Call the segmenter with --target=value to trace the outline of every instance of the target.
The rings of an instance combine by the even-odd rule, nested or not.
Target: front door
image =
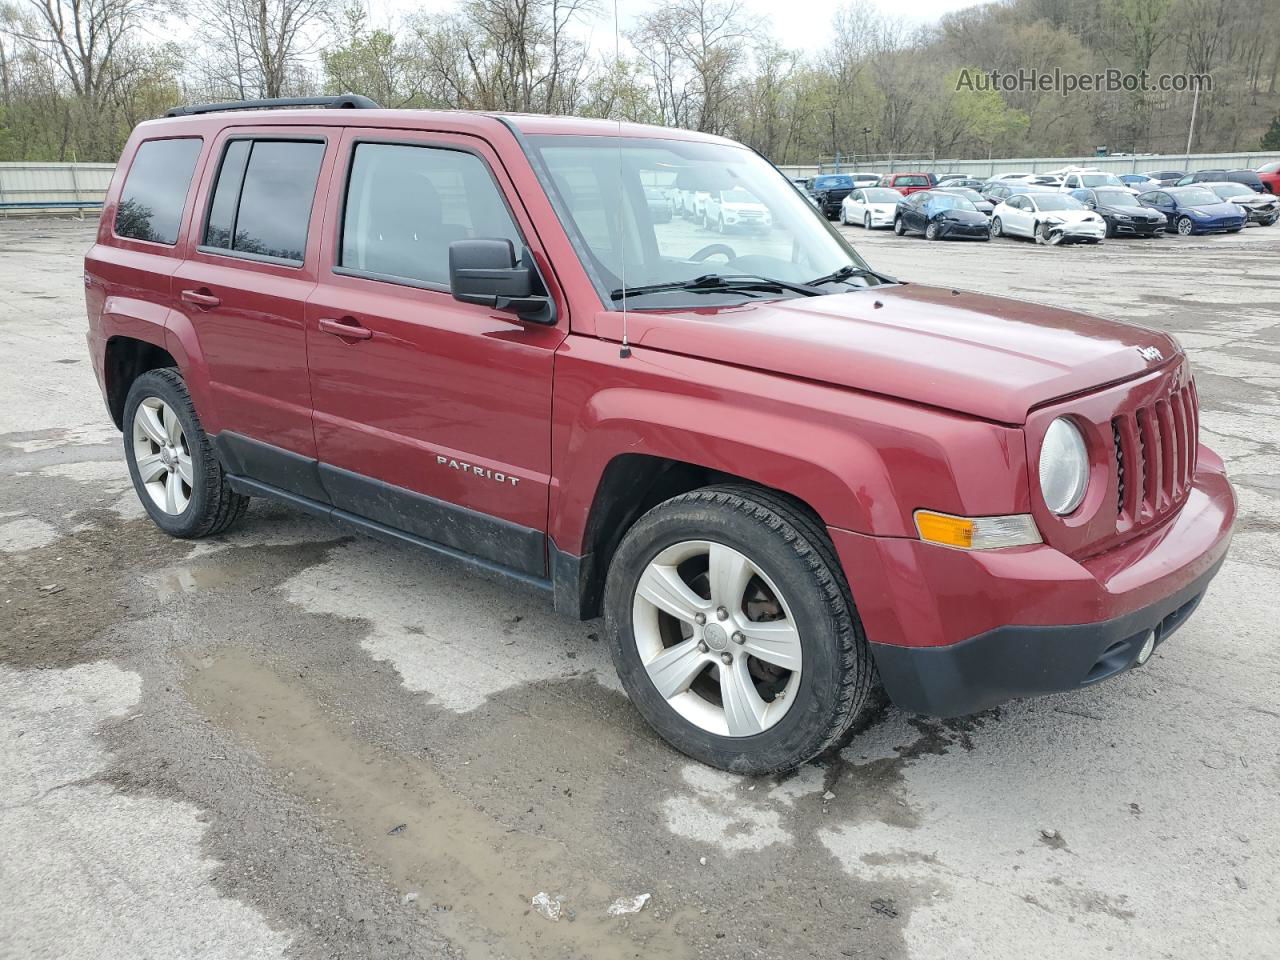
[[[515,315],[453,300],[448,286],[448,248],[452,241],[473,238],[509,238],[518,250],[536,248],[536,236],[497,157],[483,141],[463,135],[357,129],[346,132],[331,194],[318,284],[306,308],[309,369],[321,479],[335,507],[528,574],[545,576],[550,470],[553,355],[569,328],[561,297],[554,326],[520,322]]]

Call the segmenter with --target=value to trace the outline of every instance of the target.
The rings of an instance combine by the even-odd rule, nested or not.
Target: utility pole
[[[1200,85],[1197,81],[1194,93],[1193,102],[1193,106],[1190,121],[1185,156],[1189,159],[1192,147],[1196,117],[1197,116],[1198,102],[1200,90]]]
[[[872,129],[868,126],[864,126],[862,131],[864,135],[864,156],[869,160],[870,156],[869,143],[869,135]]]

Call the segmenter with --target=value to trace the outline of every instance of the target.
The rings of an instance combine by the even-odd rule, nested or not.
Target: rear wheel
[[[825,531],[804,510],[780,494],[745,486],[727,485],[706,488],[673,498],[650,511],[627,532],[611,564],[606,587],[605,622],[615,665],[630,699],[653,728],[675,748],[710,765],[741,773],[762,774],[786,770],[824,751],[848,730],[866,699],[873,673],[869,651],[848,589]]]
[[[154,369],[135,379],[126,398],[123,421],[126,458],[137,495],[151,518],[164,531],[177,538],[197,538],[221,532],[243,516],[250,499],[231,490],[209,440],[201,426],[182,377],[173,369]]]

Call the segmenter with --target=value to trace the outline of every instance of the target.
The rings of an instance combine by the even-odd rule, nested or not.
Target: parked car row
[[[1165,231],[1184,235],[1238,231],[1250,222],[1268,227],[1280,220],[1280,196],[1257,189],[1264,174],[1252,171],[1154,171],[1149,175],[1123,175],[1084,168],[1070,168],[1043,174],[1007,172],[982,183],[961,175],[903,172],[881,175],[853,173],[829,174],[793,181],[828,218],[869,229],[892,228],[898,235],[917,234],[932,240],[956,238],[1024,237],[1052,245],[1079,242],[1095,243],[1118,237],[1153,237]],[[746,189],[709,190],[681,176],[667,186],[645,186],[650,216],[656,224],[685,219],[718,233],[768,233],[774,228],[771,211]]]

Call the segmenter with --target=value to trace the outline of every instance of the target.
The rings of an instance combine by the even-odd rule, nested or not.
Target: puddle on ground
[[[608,917],[605,910],[617,898],[651,891],[615,889],[583,873],[571,850],[562,843],[510,829],[453,792],[428,761],[373,746],[356,738],[306,690],[292,685],[243,651],[223,647],[210,657],[188,656],[185,685],[193,703],[210,718],[248,744],[269,767],[281,772],[287,790],[313,804],[319,818],[336,825],[360,852],[385,870],[404,896],[416,895],[414,902],[468,958],[493,957],[616,960],[652,955],[675,960],[695,956],[695,926],[701,919],[693,909],[649,908],[625,919]],[[534,913],[529,900],[541,891],[564,898],[564,913],[557,923]]]
[[[230,565],[210,565],[194,567],[179,567],[167,571],[158,578],[156,586],[161,601],[178,595],[195,593],[216,588],[233,583],[242,578],[243,572]]]

